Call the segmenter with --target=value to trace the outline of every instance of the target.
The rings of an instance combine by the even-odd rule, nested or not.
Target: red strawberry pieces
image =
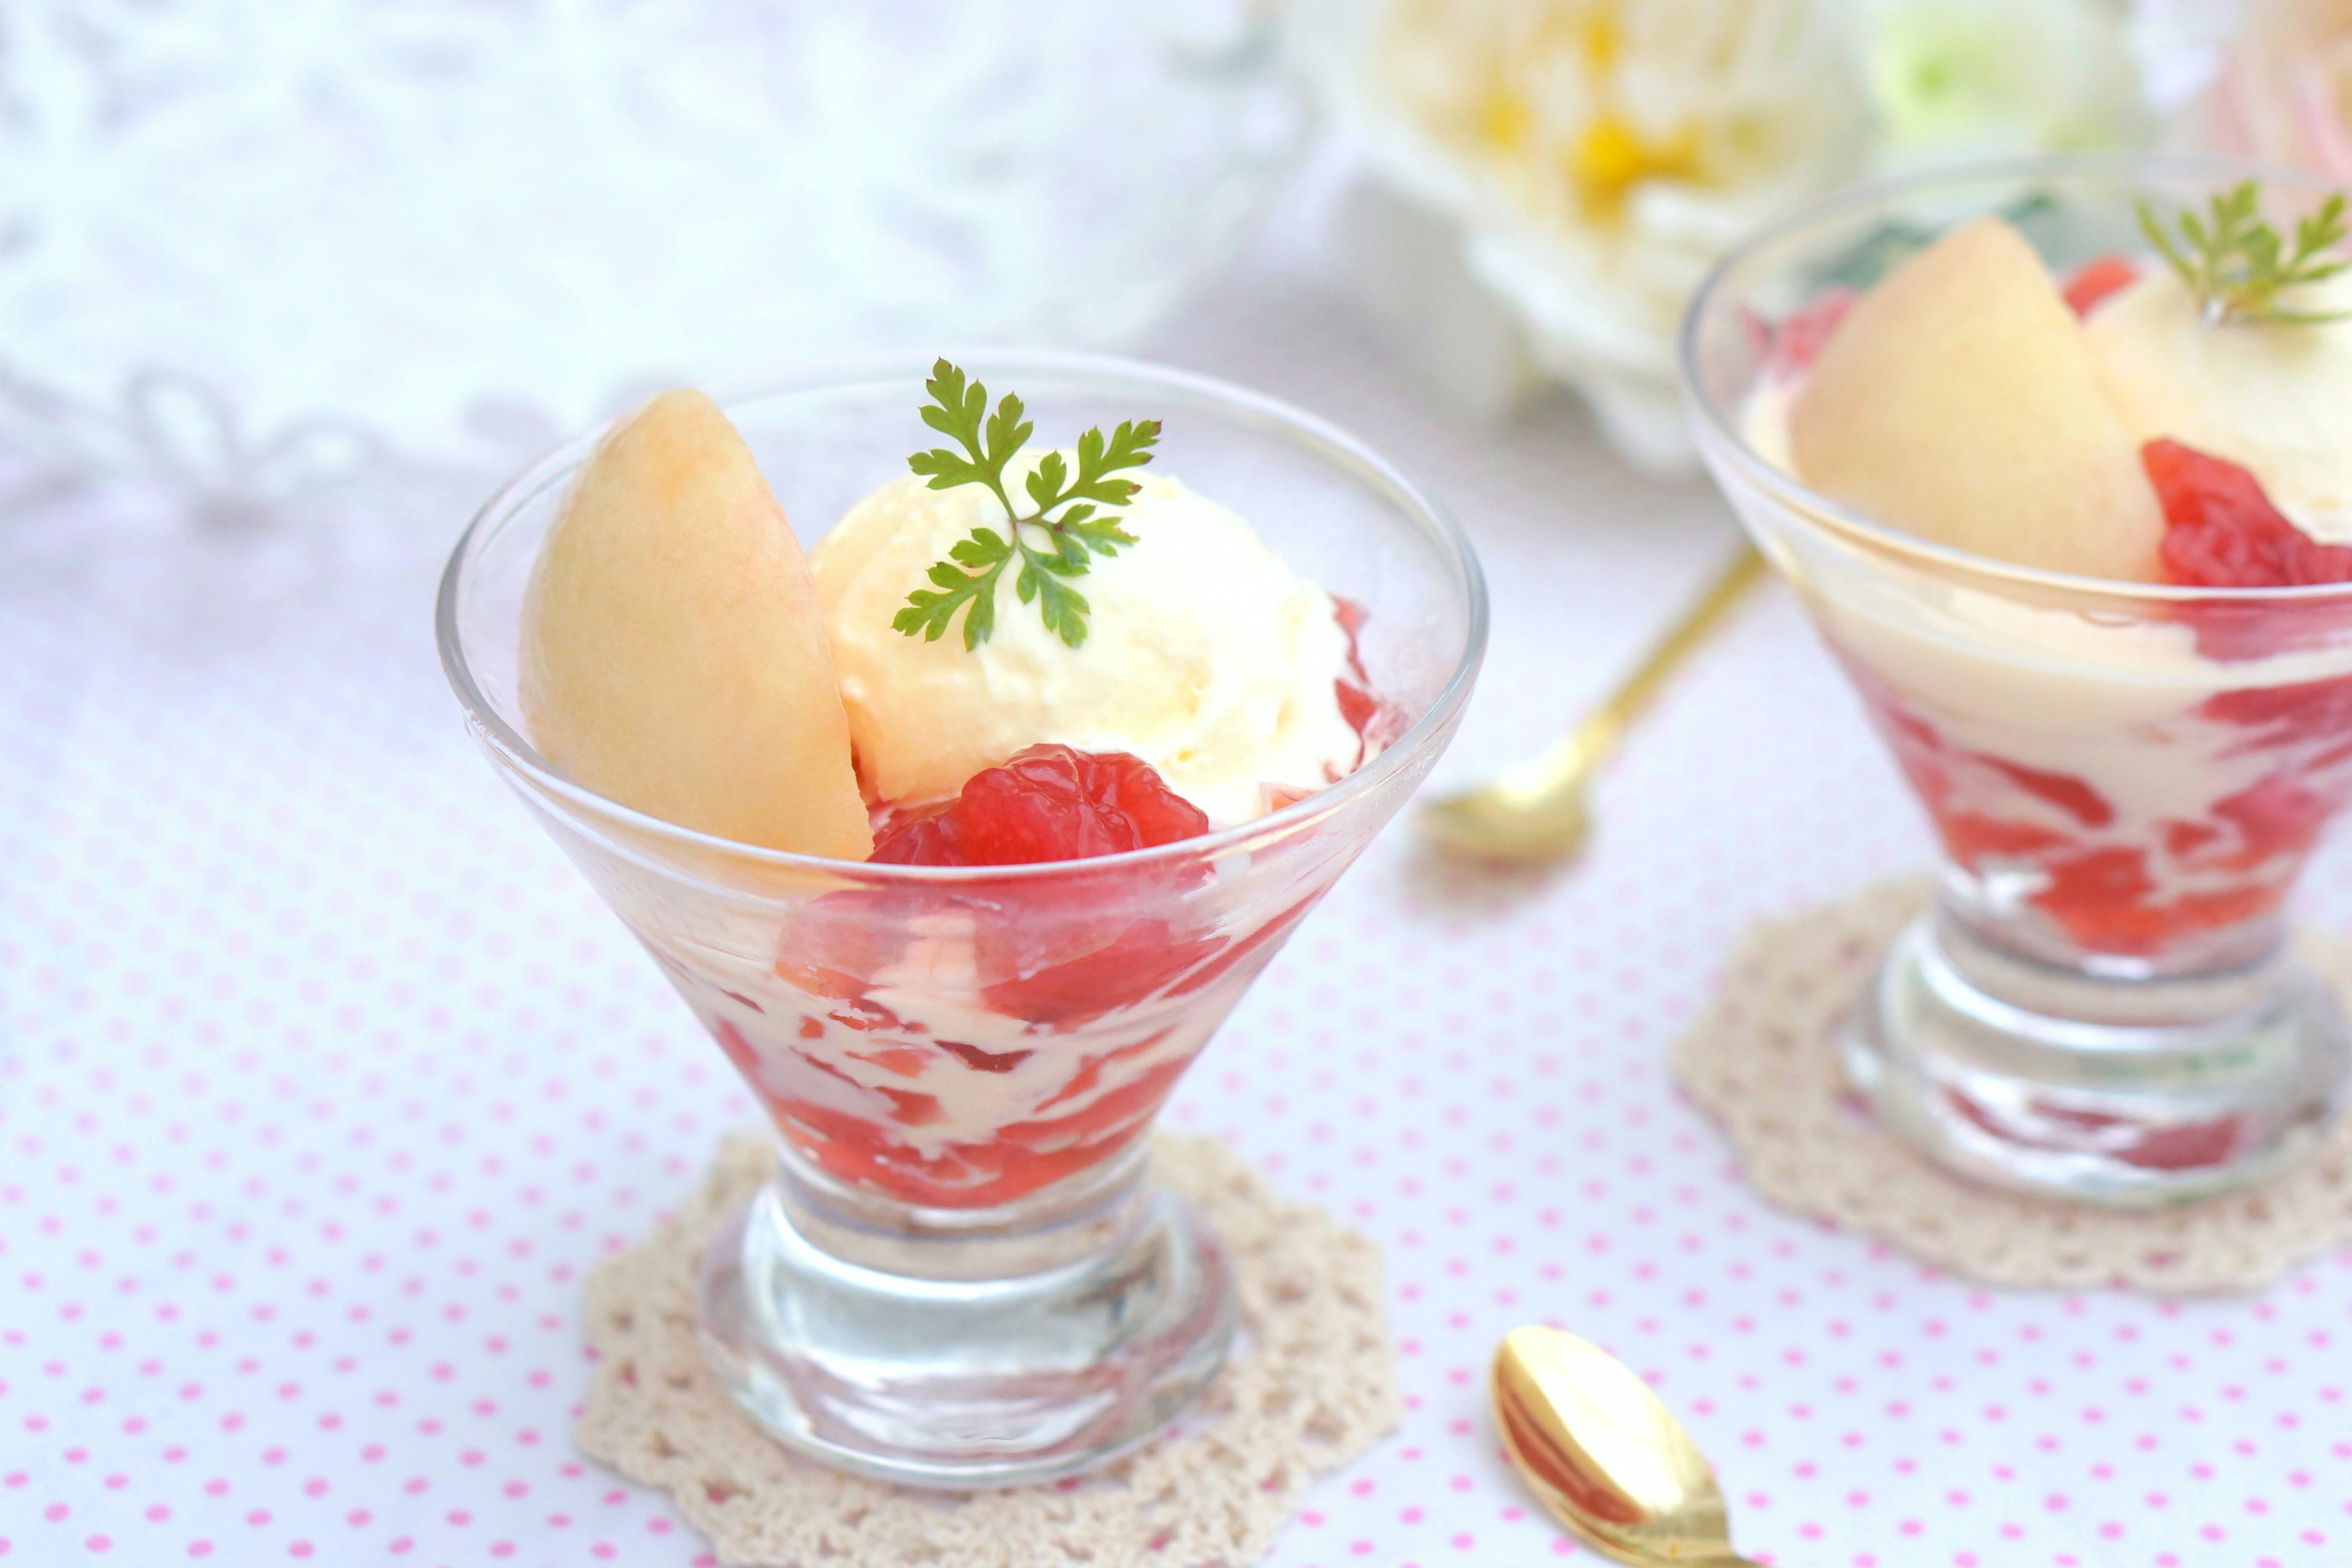
[[[2265,496],[2254,476],[2242,467],[2168,439],[2148,441],[2141,449],[2142,465],[2158,497],[2168,527],[2158,552],[2167,579],[2178,584],[2221,588],[2292,586],[2352,581],[2352,547],[2319,543],[2297,529]]]
[[[982,770],[965,784],[957,800],[934,815],[904,824],[885,836],[871,853],[874,862],[938,866],[1007,866],[1087,858],[1154,847],[1204,834],[1210,826],[1205,814],[1170,789],[1153,767],[1127,752],[1092,753],[1049,742],[1026,748],[1002,766]]]
[[[2067,304],[2078,317],[2085,317],[2102,301],[2135,282],[2139,275],[2137,268],[2126,258],[2112,254],[2095,258],[2074,270],[2061,290]]]
[[[1860,291],[1844,286],[1832,286],[1780,321],[1770,332],[1767,365],[1777,374],[1788,377],[1808,367],[1860,298]]]

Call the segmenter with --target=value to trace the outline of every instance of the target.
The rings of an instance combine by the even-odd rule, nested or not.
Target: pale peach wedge
[[[2021,565],[2111,579],[2154,580],[2163,518],[2133,441],[2110,401],[2081,326],[2031,246],[2005,222],[1984,217],[1953,231],[1909,259],[1860,300],[1821,350],[1790,411],[1791,450],[1800,478],[1826,496],[1873,518],[1937,542]]]
[[[848,859],[864,859],[873,842],[852,765],[847,723],[811,575],[784,515],[736,430],[712,402],[695,391],[668,391],[658,395],[609,433],[583,473],[542,546],[521,610],[519,697],[532,742],[550,763],[583,785],[654,817],[745,844]]]

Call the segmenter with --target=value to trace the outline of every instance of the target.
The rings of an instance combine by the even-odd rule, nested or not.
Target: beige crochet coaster
[[[1914,878],[1877,885],[1842,901],[1750,930],[1730,957],[1709,1011],[1675,1046],[1672,1068],[1685,1093],[1726,1128],[1748,1180],[1768,1202],[1885,1240],[1938,1268],[1996,1285],[2053,1288],[2124,1287],[2168,1295],[2254,1289],[2310,1258],[2352,1242],[2352,1121],[2339,1125],[2312,1160],[2264,1184],[2224,1196],[2158,1211],[2113,1211],[2013,1195],[1975,1186],[1929,1163],[1876,1126],[1843,1082],[1833,1036],[1890,941],[1930,897],[1928,879]],[[2306,931],[2300,939],[2305,955],[2352,999],[2352,952],[2342,941]]]
[[[1385,1318],[1377,1247],[1315,1207],[1285,1204],[1216,1140],[1160,1135],[1153,1150],[1156,1179],[1190,1198],[1221,1234],[1239,1293],[1245,1344],[1174,1435],[1080,1482],[959,1496],[899,1489],[792,1457],[725,1398],[706,1369],[692,1324],[695,1264],[718,1226],[771,1173],[773,1156],[764,1132],[730,1137],[699,1188],[645,1242],[596,1266],[586,1287],[587,1331],[598,1363],[574,1438],[581,1451],[633,1479],[665,1489],[724,1563],[795,1568],[1241,1568],[1265,1555],[1311,1480],[1352,1459],[1398,1424],[1402,1407]]]

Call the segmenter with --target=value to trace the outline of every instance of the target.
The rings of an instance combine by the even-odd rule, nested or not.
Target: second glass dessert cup
[[[1704,460],[1751,533],[1799,594],[1933,820],[1943,849],[1934,906],[1897,937],[1843,1039],[1848,1076],[1894,1129],[1945,1164],[1998,1185],[2116,1205],[2185,1201],[2258,1181],[2311,1150],[2347,1103],[2347,1035],[2338,999],[2293,952],[2281,906],[2326,823],[2352,796],[2352,585],[2215,589],[2099,580],[2016,566],[1928,542],[1814,494],[1774,459],[1759,401],[1789,392],[1780,328],[1867,263],[1990,212],[2008,215],[2059,277],[2105,253],[2138,251],[2136,205],[2196,206],[2258,172],[2202,163],[2082,158],[1940,171],[1853,192],[1765,233],[1726,259],[1695,299],[1684,330],[1684,384]],[[2325,186],[2267,180],[2263,205],[2274,214],[2306,208]]]
[[[1158,466],[1244,512],[1288,564],[1363,611],[1358,646],[1387,718],[1387,744],[1343,780],[1257,821],[1151,850],[1024,868],[939,868],[837,861],[753,848],[657,822],[584,789],[549,768],[524,736],[514,670],[523,584],[593,435],[551,455],[501,489],[459,542],[442,584],[438,625],[445,666],[493,763],[645,945],[750,1086],[779,1131],[779,1173],[722,1232],[704,1260],[698,1312],[706,1353],[736,1400],[786,1444],[843,1468],[908,1484],[965,1488],[1051,1479],[1105,1461],[1160,1432],[1223,1366],[1235,1323],[1233,1289],[1214,1237],[1182,1201],[1148,1180],[1149,1129],[1179,1077],[1287,936],[1426,773],[1457,724],[1485,646],[1485,590],[1466,542],[1433,505],[1381,458],[1322,422],[1241,389],[1154,367],[1077,355],[980,353],[958,361],[1001,390],[1018,390],[1041,429],[1073,429],[1144,416],[1166,421]],[[806,544],[932,438],[915,416],[926,362],[910,357],[722,400]]]

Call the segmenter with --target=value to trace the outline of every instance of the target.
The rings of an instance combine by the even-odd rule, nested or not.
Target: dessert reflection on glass
[[[1956,1168],[2009,1184],[2120,1204],[2187,1198],[2254,1180],[2309,1147],[2343,1102],[2346,1029],[2334,998],[2287,951],[2281,907],[2325,825],[2352,795],[2352,325],[2340,202],[2324,188],[2258,184],[2203,166],[2059,162],[1934,174],[1855,194],[1765,235],[1728,259],[1692,307],[1685,358],[1696,427],[1717,481],[1801,595],[1934,822],[1945,851],[1937,907],[1897,940],[1845,1039],[1849,1072],[1895,1127]]]
[[[514,480],[462,541],[442,590],[444,658],[494,761],[660,963],[768,1112],[782,1137],[782,1173],[706,1258],[700,1304],[705,1347],[736,1398],[786,1441],[836,1463],[906,1482],[981,1486],[1066,1474],[1128,1448],[1161,1426],[1222,1365],[1234,1308],[1213,1236],[1142,1175],[1147,1130],[1176,1081],[1258,971],[1423,774],[1456,723],[1484,638],[1476,570],[1452,528],[1381,460],[1309,418],[1229,387],[1115,362],[1034,354],[993,362],[1031,403],[990,395],[959,369],[824,378],[728,405],[673,391]],[[788,519],[838,519],[804,557]]]

